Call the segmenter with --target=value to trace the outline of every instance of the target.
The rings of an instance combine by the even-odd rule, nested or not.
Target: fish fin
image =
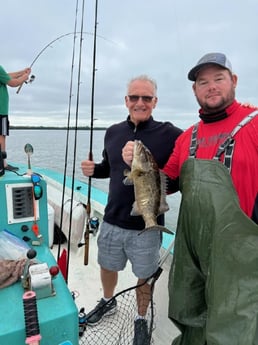
[[[132,179],[131,178],[127,176],[123,181],[123,184],[127,186],[133,185],[134,184]]]
[[[169,234],[174,235],[174,232],[170,230],[163,226],[159,225],[153,225],[155,226],[151,226],[146,228],[141,231],[138,235],[140,235],[147,231],[156,230],[168,233]]]
[[[166,201],[162,201],[159,208],[158,215],[163,214],[169,210],[169,206]]]
[[[166,201],[166,193],[167,177],[164,173],[160,171],[159,173],[160,175],[160,182],[161,180],[160,186],[161,190],[160,197],[160,203],[158,215],[159,213],[159,215],[164,213],[168,211],[169,210],[169,206],[167,202]]]
[[[130,215],[133,216],[140,216],[141,214],[140,215],[139,211],[136,201],[133,203],[132,209]]]
[[[167,177],[163,172],[159,170],[160,179],[161,183],[161,191],[165,193],[166,189],[167,181]]]
[[[134,185],[134,183],[132,171],[131,171],[127,169],[125,169],[124,172],[125,179],[124,177],[123,182],[124,185],[129,186]]]
[[[171,194],[171,193],[168,186],[169,182],[170,179],[169,179],[167,175],[160,170],[159,173],[160,173],[161,187],[161,194],[165,193],[164,194],[165,196],[169,194]]]

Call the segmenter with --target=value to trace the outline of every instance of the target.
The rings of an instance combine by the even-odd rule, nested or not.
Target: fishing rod
[[[74,25],[73,42],[73,46],[71,66],[69,96],[68,112],[67,123],[66,142],[65,157],[64,161],[65,163],[64,168],[63,185],[61,206],[60,229],[58,232],[59,239],[58,240],[58,245],[57,260],[58,264],[64,267],[63,273],[66,283],[68,283],[68,276],[70,253],[70,248],[71,228],[72,223],[73,191],[73,187],[72,190],[69,225],[68,236],[68,256],[64,249],[60,257],[61,247],[61,236],[63,224],[64,209],[65,199],[66,181],[67,171],[68,151],[69,135],[70,131],[69,131],[71,119],[71,110],[73,87],[74,63],[75,59],[76,41],[77,26],[78,12],[78,0],[76,1],[75,18]]]
[[[81,76],[81,72],[82,50],[83,34],[84,12],[84,7],[85,1],[83,0],[82,3],[82,10],[81,23],[80,40],[80,44],[79,59],[78,68],[77,89],[76,110],[75,123],[74,152],[73,169],[72,176],[71,195],[71,199],[70,218],[69,225],[70,223],[69,230],[68,251],[68,257],[69,259],[70,252],[70,238],[71,234],[72,216],[72,212],[73,200],[74,192],[75,170],[76,155],[77,149],[77,136],[78,122],[79,106],[80,94]],[[67,265],[67,276],[68,274],[69,262],[68,258]]]
[[[97,23],[98,7],[98,0],[96,0],[95,3],[95,9],[94,32],[94,38],[93,53],[92,76],[91,102],[91,108],[90,129],[90,133],[89,160],[93,160],[93,134],[94,112],[94,104],[95,88],[96,56],[96,45],[97,31],[97,27],[98,21]],[[89,176],[88,181],[88,192],[86,210],[87,217],[86,218],[86,228],[84,234],[84,265],[88,265],[89,251],[89,237],[91,230],[90,231],[91,207],[91,180],[92,180],[91,176]]]
[[[75,33],[73,32],[66,33],[59,36],[50,42],[40,50],[40,51],[35,57],[30,65],[30,68],[32,68],[35,63],[44,52],[47,48],[51,46],[56,42],[67,36],[76,34],[77,33],[81,33],[76,31]],[[115,43],[115,42],[106,38],[102,36],[98,35],[98,37],[106,41],[113,43]],[[95,35],[95,33],[87,32],[83,32],[83,34],[96,36]],[[23,83],[22,83],[17,90],[16,92],[18,95],[23,85]],[[35,78],[35,76],[33,74],[30,79],[27,83],[29,82],[31,83]]]
[[[30,68],[32,68],[35,63],[38,59],[48,47],[49,47],[54,43],[59,40],[69,35],[73,34],[75,33],[68,33],[64,34],[56,38],[50,42],[40,50],[40,51],[33,60],[31,64],[30,63]],[[19,87],[16,92],[18,94],[20,91],[23,85],[23,82]],[[35,80],[35,75],[34,78]]]

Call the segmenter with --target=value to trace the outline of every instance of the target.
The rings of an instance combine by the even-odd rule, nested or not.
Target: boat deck
[[[89,250],[89,261],[88,265],[84,266],[84,251],[83,247],[76,252],[71,251],[69,261],[68,282],[68,286],[75,296],[75,300],[78,310],[84,306],[86,313],[95,307],[98,300],[103,296],[100,275],[99,266],[97,262],[97,237],[91,236]],[[172,341],[179,333],[175,326],[168,318],[168,291],[167,287],[168,283],[168,274],[171,261],[171,254],[162,266],[163,270],[155,285],[153,300],[154,300],[154,328],[152,336],[152,344],[159,345],[171,345]],[[116,322],[117,318],[121,318],[118,307],[118,313],[103,319],[100,325],[88,327],[80,341],[80,345],[97,344],[95,345],[119,344],[117,337],[118,330],[116,328],[116,338],[112,341],[105,336],[104,329],[109,335],[115,332],[110,332],[112,324]],[[130,264],[128,264],[125,269],[119,273],[119,278],[116,293],[135,285],[136,279],[131,270]],[[131,316],[127,314],[126,318],[127,328]],[[57,251],[57,246],[54,246],[52,250],[55,254]],[[121,344],[128,344],[122,341]],[[133,326],[133,318],[131,321]],[[129,330],[132,334],[133,330]],[[130,303],[135,303],[135,299],[134,301]]]

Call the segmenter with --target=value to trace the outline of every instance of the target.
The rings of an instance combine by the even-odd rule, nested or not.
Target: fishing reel
[[[35,75],[31,75],[29,79],[30,80],[28,80],[23,83],[28,84],[29,84],[33,82],[35,79]],[[16,92],[18,95],[21,89],[23,84],[21,84],[18,88]]]
[[[25,81],[25,85],[26,84],[32,83],[35,79],[35,75],[31,75],[29,79],[30,80]]]
[[[85,309],[83,306],[79,311],[78,317],[79,321],[79,337],[82,337],[84,333],[84,332],[86,329],[87,318],[86,316]]]
[[[92,216],[89,220],[89,223],[90,233],[92,233],[95,237],[99,228],[99,218],[95,216],[93,218]]]
[[[99,218],[95,216],[90,218],[89,219],[87,222],[88,233],[92,233],[95,237],[97,233],[99,228],[100,223],[99,222]],[[84,242],[82,242],[78,243],[78,248],[82,247],[83,246],[87,244]]]

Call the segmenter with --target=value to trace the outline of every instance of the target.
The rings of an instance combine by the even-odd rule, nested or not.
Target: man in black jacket
[[[97,164],[89,160],[82,161],[81,166],[84,175],[96,178],[110,178],[109,193],[103,221],[98,239],[98,262],[101,268],[101,279],[103,287],[104,296],[95,308],[87,316],[88,325],[94,325],[100,322],[103,316],[113,314],[116,310],[116,300],[112,300],[110,304],[106,304],[104,308],[98,309],[113,297],[118,278],[118,271],[124,270],[127,260],[131,262],[133,272],[138,279],[138,284],[142,283],[156,271],[158,266],[161,237],[159,231],[147,231],[144,236],[138,236],[139,232],[145,228],[142,216],[130,216],[134,199],[134,191],[133,186],[125,186],[123,182],[124,178],[124,171],[129,168],[125,161],[130,161],[131,150],[125,148],[135,140],[141,140],[150,150],[160,169],[165,165],[174,146],[176,138],[181,134],[182,130],[174,126],[169,122],[161,122],[153,120],[152,113],[157,103],[157,86],[155,81],[146,76],[139,76],[129,81],[125,103],[129,111],[129,115],[125,121],[111,126],[106,132],[104,142],[103,158],[102,162]],[[143,345],[148,344],[147,322],[145,318],[148,304],[142,302],[144,295],[150,296],[150,286],[145,283],[137,292],[138,314],[135,319],[135,328],[134,345]],[[164,215],[160,215],[157,220],[159,225],[164,225]]]

